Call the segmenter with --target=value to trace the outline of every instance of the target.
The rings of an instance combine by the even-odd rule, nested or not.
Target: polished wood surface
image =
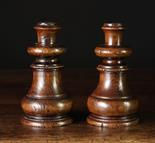
[[[72,106],[72,101],[68,94],[64,92],[63,88],[61,72],[63,65],[60,64],[58,56],[64,54],[65,49],[63,48],[58,47],[56,41],[56,37],[57,33],[60,28],[58,25],[52,22],[42,22],[37,24],[34,28],[35,28],[38,36],[38,40],[34,47],[29,47],[27,51],[31,55],[35,56],[37,58],[36,59],[31,66],[33,70],[33,78],[31,86],[28,92],[24,98],[22,100],[21,105],[25,115],[22,119],[21,122],[26,125],[46,128],[56,126],[61,126],[66,125],[72,123],[72,119],[68,114],[70,113]]]
[[[63,142],[68,143],[79,142],[90,143],[88,142],[97,143],[131,143],[155,143],[155,70],[141,70],[133,69],[129,71],[129,85],[131,90],[131,94],[139,99],[140,105],[139,113],[140,119],[140,123],[135,126],[124,128],[110,129],[91,126],[86,123],[86,118],[88,114],[86,103],[88,97],[97,85],[98,80],[98,76],[95,69],[64,69],[63,72],[64,81],[63,79],[64,87],[65,91],[72,97],[73,101],[73,108],[72,115],[74,119],[74,123],[67,126],[46,129],[32,128],[21,124],[20,120],[23,114],[20,104],[21,99],[24,97],[28,90],[30,85],[31,85],[32,75],[31,71],[20,70],[16,70],[0,71],[0,98],[1,96],[0,105],[0,142],[4,143],[17,142],[28,143],[26,142],[34,143],[38,142],[42,143],[51,142]]]
[[[132,51],[130,48],[124,48],[122,44],[124,26],[120,23],[106,23],[102,26],[102,30],[104,31],[105,38],[105,42],[104,46],[102,46],[95,48],[95,54],[101,58],[102,58],[102,62],[98,65],[97,69],[99,72],[99,81],[97,86],[92,93],[88,98],[87,105],[90,113],[87,119],[87,122],[92,125],[97,126],[113,128],[117,128],[123,126],[129,126],[137,124],[139,120],[137,116],[137,113],[139,104],[137,99],[131,94],[130,93],[130,88],[128,85],[128,67],[125,60],[131,55]]]

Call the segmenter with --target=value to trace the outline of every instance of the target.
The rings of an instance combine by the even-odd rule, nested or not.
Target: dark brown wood
[[[138,123],[138,119],[136,114],[138,109],[138,100],[130,94],[130,91],[128,85],[128,78],[127,73],[128,69],[124,59],[125,58],[131,55],[132,51],[131,49],[122,46],[123,28],[122,24],[118,23],[105,23],[102,28],[105,33],[105,45],[102,47],[97,47],[95,50],[96,55],[104,59],[103,60],[102,62],[97,68],[100,73],[99,82],[96,88],[88,99],[87,105],[89,110],[91,114],[87,117],[87,122],[92,125],[104,127],[110,127],[114,128],[126,126],[134,125]]]
[[[28,52],[29,54],[37,57],[35,61],[31,66],[33,70],[33,79],[31,87],[28,92],[26,96],[23,99],[21,105],[25,115],[21,120],[23,124],[31,126],[40,127],[45,127],[61,126],[69,124],[73,121],[72,120],[68,115],[71,109],[72,105],[72,101],[69,96],[64,93],[62,85],[61,72],[61,68],[63,67],[58,61],[58,56],[62,55],[65,51],[64,48],[58,47],[57,46],[55,40],[57,31],[61,28],[54,23],[38,23],[35,28],[37,32],[38,37],[38,41],[36,45],[33,47],[28,48]]]
[[[0,132],[0,143],[65,143],[104,143],[102,142],[109,143],[155,143],[155,70],[151,69],[134,69],[129,72],[129,85],[132,90],[130,90],[131,94],[139,99],[140,105],[139,115],[140,117],[140,124],[131,127],[111,129],[112,128],[100,128],[88,125],[85,120],[88,114],[86,104],[87,99],[91,92],[95,88],[97,81],[97,75],[95,69],[67,69],[65,68],[62,72],[63,79],[63,83],[65,90],[68,94],[72,96],[74,102],[72,110],[72,115],[75,121],[71,124],[67,126],[52,128],[38,128],[26,126],[20,123],[20,119],[23,114],[23,112],[20,107],[20,101],[22,97],[24,97],[31,82],[31,71],[19,70],[8,70],[0,71]]]

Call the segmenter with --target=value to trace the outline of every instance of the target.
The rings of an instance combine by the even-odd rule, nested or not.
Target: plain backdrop
[[[121,22],[127,29],[124,36],[124,41],[127,46],[133,48],[134,52],[132,56],[128,60],[129,66],[136,68],[155,68],[155,43],[154,45],[155,37],[155,7],[154,2],[149,0],[145,1],[139,0],[121,0],[123,1],[115,0],[112,1],[108,0],[39,0],[6,0],[0,2],[0,68],[3,69],[29,68],[29,66],[32,62],[34,60],[33,57],[29,56],[26,51],[27,47],[32,46],[36,41],[36,34],[33,28],[38,22],[50,21],[55,22],[61,25],[62,29],[59,34],[57,40],[59,44],[63,45],[68,50],[61,58],[62,63],[68,68],[95,68],[100,61],[100,59],[96,57],[94,53],[94,49],[98,43],[99,44],[104,43],[104,35],[101,30],[101,26],[106,22]]]

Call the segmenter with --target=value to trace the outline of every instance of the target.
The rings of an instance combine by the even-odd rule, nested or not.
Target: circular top
[[[56,24],[57,23],[52,22],[41,22],[37,23],[37,25],[33,28],[36,29],[42,29],[47,30],[45,29],[50,30],[48,29],[57,30],[61,28]]]
[[[105,45],[110,46],[115,46],[113,47],[120,46],[121,46],[123,35],[123,30],[124,28],[122,24],[120,23],[105,23],[102,27],[102,29],[105,34]]]
[[[124,29],[123,25],[120,23],[105,23],[102,27],[103,30],[120,30]]]
[[[34,28],[36,31],[37,32],[38,42],[37,42],[39,46],[45,47],[49,47],[47,46],[52,47],[54,44],[55,46],[56,38],[56,34],[59,30],[60,28],[56,23],[52,22],[41,22],[37,24]]]

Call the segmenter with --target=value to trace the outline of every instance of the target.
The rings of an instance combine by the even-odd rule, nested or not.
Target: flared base
[[[21,119],[21,123],[25,125],[36,127],[45,128],[49,128],[54,127],[67,125],[71,123],[72,123],[72,119],[68,116],[64,116],[52,117],[37,117],[25,116]]]
[[[130,126],[135,125],[139,122],[139,120],[136,116],[132,115],[133,116],[116,117],[107,117],[99,116],[91,114],[87,117],[87,120],[88,124],[96,126],[104,127],[115,128],[122,127],[126,127]]]

